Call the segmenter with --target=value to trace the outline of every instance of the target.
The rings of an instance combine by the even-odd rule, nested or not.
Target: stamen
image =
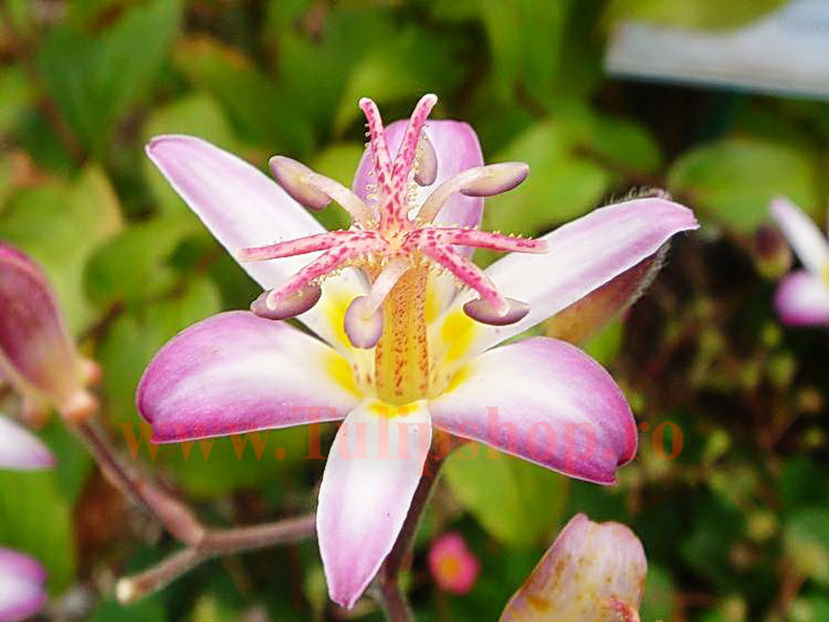
[[[417,149],[417,153],[414,164],[414,181],[421,186],[427,186],[431,185],[435,182],[438,171],[438,164],[437,155],[433,145],[424,132],[420,138]]]
[[[276,179],[285,191],[293,198],[310,209],[317,211],[326,207],[332,199],[338,203],[349,213],[352,223],[366,228],[373,219],[373,214],[366,204],[353,192],[338,182],[315,172],[300,162],[281,156],[273,156],[269,162],[271,170]]]
[[[349,306],[345,315],[345,331],[354,346],[360,348],[371,348],[375,346],[381,337],[383,328],[383,316],[380,308],[384,300],[400,278],[411,266],[407,260],[399,259],[391,262],[387,268],[383,270],[375,280],[368,295],[355,298]]]
[[[526,163],[516,162],[507,162],[468,169],[444,182],[429,196],[420,209],[418,216],[419,220],[426,223],[432,222],[446,202],[454,193],[459,192],[467,196],[482,197],[496,195],[513,189],[525,180],[529,172],[529,167]]]
[[[481,323],[498,326],[508,325],[517,322],[525,317],[528,313],[530,309],[529,305],[523,302],[510,298],[506,298],[509,307],[507,312],[501,315],[490,303],[482,299],[478,299],[470,301],[464,304],[463,308],[465,313],[471,318]]]
[[[268,300],[274,290],[265,291],[251,304],[250,308],[253,313],[261,317],[272,320],[281,320],[297,316],[312,308],[318,301],[321,296],[321,290],[320,286],[309,285],[287,296],[281,297],[275,307],[268,306]]]

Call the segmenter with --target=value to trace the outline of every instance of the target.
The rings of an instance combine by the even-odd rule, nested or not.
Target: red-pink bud
[[[8,381],[22,394],[28,412],[43,410],[44,403],[56,407],[66,419],[77,421],[88,416],[96,407],[94,399],[85,389],[88,368],[78,354],[68,334],[55,297],[43,272],[30,258],[8,244],[0,243],[0,352],[0,364]]]

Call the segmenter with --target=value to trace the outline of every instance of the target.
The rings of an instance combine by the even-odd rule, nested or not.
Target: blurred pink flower
[[[0,351],[0,367],[4,378],[22,395],[25,414],[28,420],[38,422],[42,420],[50,407],[55,407],[69,422],[83,419],[95,409],[96,403],[85,387],[94,371],[94,366],[79,356],[73,342],[67,333],[57,301],[44,273],[29,257],[10,245],[0,242]]]
[[[454,532],[450,532],[442,535],[433,542],[428,554],[428,563],[431,574],[440,588],[445,591],[460,595],[466,595],[472,589],[480,571],[480,563],[476,556],[469,551],[465,540],[461,534]]]
[[[566,525],[525,583],[512,598],[500,618],[500,622],[627,622],[638,622],[648,564],[641,543],[628,527],[614,522],[596,523],[579,513]]]
[[[771,202],[771,212],[803,265],[803,269],[796,270],[783,279],[775,296],[775,305],[782,322],[791,325],[829,325],[829,244],[825,235],[804,212],[786,198],[780,197]]]
[[[476,134],[468,124],[447,120],[425,122],[437,97],[425,95],[409,119],[384,127],[374,101],[360,100],[371,138],[355,176],[353,191],[281,155],[270,160],[278,186],[250,164],[200,139],[178,135],[155,137],[146,148],[150,158],[209,229],[265,290],[248,312],[231,312],[209,318],[179,334],[151,361],[138,388],[137,409],[153,426],[155,442],[171,442],[343,419],[327,460],[317,506],[318,541],[331,599],[352,608],[393,547],[423,471],[433,428],[481,442],[571,476],[603,484],[614,483],[616,469],[635,456],[638,430],[620,388],[600,365],[570,343],[542,337],[499,345],[622,277],[625,291],[637,292],[653,272],[642,268],[678,233],[699,227],[691,211],[662,197],[633,200],[599,209],[535,241],[479,230],[484,197],[510,190],[526,178],[528,166],[514,162],[485,166]],[[334,199],[352,216],[349,230],[326,232],[304,208],[320,209]],[[484,271],[469,260],[475,246],[511,253]],[[601,317],[628,301],[625,296],[603,295]],[[279,320],[296,316],[317,338]]]
[[[19,622],[28,618],[40,610],[47,598],[44,588],[46,573],[40,563],[28,556],[13,550],[0,547],[0,622]],[[29,470],[38,470],[54,466],[55,460],[48,448],[36,437],[20,426],[4,416],[0,414],[0,469]]]

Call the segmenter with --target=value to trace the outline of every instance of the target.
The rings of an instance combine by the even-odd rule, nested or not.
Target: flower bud
[[[566,525],[523,586],[512,598],[500,618],[500,622],[543,622],[554,619],[558,622],[639,622],[638,612],[643,596],[647,564],[642,544],[628,527],[614,522],[596,523],[579,513]]]
[[[96,408],[95,400],[85,389],[88,367],[78,355],[74,344],[67,332],[56,299],[42,270],[29,258],[13,247],[0,242],[0,364],[8,380],[22,396],[29,412],[41,411],[45,405],[56,407],[66,419],[76,421],[85,418]]]

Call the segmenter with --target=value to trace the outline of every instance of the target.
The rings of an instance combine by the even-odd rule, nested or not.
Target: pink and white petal
[[[140,414],[153,425],[153,442],[172,442],[341,419],[360,399],[350,364],[340,354],[317,339],[281,322],[264,319],[247,312],[236,311],[213,316],[183,331],[164,346],[147,367],[137,389],[137,407]]]
[[[37,437],[21,426],[5,416],[0,414],[0,469],[29,470],[38,470],[52,468],[55,464],[55,459],[48,447]]]
[[[46,602],[47,598],[44,586],[46,574],[42,566],[34,559],[19,552],[4,548],[0,548],[0,619],[4,622],[21,622],[38,612]]]
[[[392,548],[402,526],[421,476],[431,440],[431,426],[429,413],[424,401],[399,407],[390,406],[374,401],[367,401],[352,411],[341,426],[330,451],[321,483],[317,513],[317,531],[320,550],[331,599],[349,609],[356,603]]]
[[[424,132],[433,146],[437,157],[437,176],[433,183],[425,187],[418,187],[415,205],[419,207],[432,191],[448,179],[467,169],[483,165],[483,156],[477,136],[473,128],[466,123],[452,120],[432,120],[427,122]],[[457,194],[448,200],[435,221],[437,224],[477,227],[480,223],[484,199]],[[355,192],[365,200],[370,193],[367,188],[373,183],[371,155],[366,151],[356,172],[353,187]],[[385,132],[390,152],[393,158],[401,143],[408,121],[400,120],[387,125]]]
[[[795,326],[808,326],[829,325],[829,283],[816,277],[806,270],[798,270],[785,277],[778,288],[775,297],[775,307],[783,323]]]
[[[34,394],[55,406],[62,407],[69,405],[83,392],[84,379],[81,361],[69,336],[55,296],[43,271],[27,256],[7,244],[0,243],[0,345],[0,366],[9,382],[21,393]]]
[[[628,527],[615,522],[595,523],[581,513],[569,521],[523,585],[512,598],[500,618],[500,622],[544,622],[554,619],[558,622],[620,622],[624,620],[638,620],[638,611],[644,595],[647,562],[641,542]]]
[[[548,319],[544,324],[546,336],[564,340],[574,344],[583,344],[635,303],[657,275],[662,266],[667,249],[666,245],[662,250],[606,283]]]
[[[243,160],[201,139],[183,135],[164,135],[153,138],[146,147],[147,154],[173,187],[222,245],[236,258],[239,249],[269,245],[276,240],[290,240],[324,232],[324,228],[277,184],[259,170]],[[342,335],[342,316],[352,297],[365,293],[366,283],[356,270],[347,269],[335,278],[328,279],[323,286],[323,299],[314,307],[300,316],[300,320],[316,333],[340,349],[349,349]],[[272,289],[281,285],[291,276],[317,257],[317,253],[263,262],[245,262],[240,265],[265,289]],[[325,298],[337,300],[333,306]]]
[[[661,198],[647,198],[628,201],[595,210],[586,216],[564,225],[541,238],[549,243],[550,251],[545,254],[510,254],[491,265],[485,273],[494,281],[503,296],[528,303],[531,311],[520,321],[506,326],[491,326],[464,320],[462,305],[473,297],[472,292],[459,297],[433,329],[433,338],[446,337],[448,332],[463,333],[466,343],[464,355],[471,356],[511,337],[554,315],[655,254],[676,234],[699,228],[692,212],[683,206]],[[438,341],[435,347],[439,350],[442,346]],[[449,347],[458,352],[459,347]]]
[[[606,370],[578,348],[565,342],[543,337],[535,337],[490,350],[461,367],[445,391],[429,403],[434,426],[457,436],[483,442],[500,450],[576,478],[603,484],[614,484],[616,468],[628,462],[636,455],[637,429],[629,406],[623,394]]]
[[[816,276],[821,276],[829,272],[829,244],[821,230],[804,212],[793,203],[784,197],[778,197],[772,201],[770,210],[773,216],[804,266]]]

